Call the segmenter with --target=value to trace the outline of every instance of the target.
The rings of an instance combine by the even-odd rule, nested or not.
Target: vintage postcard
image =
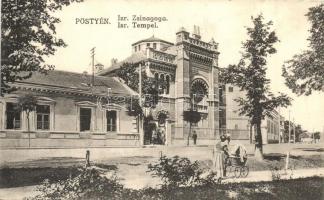
[[[24,0],[1,0],[0,132],[0,200],[30,199],[187,199],[323,199],[324,165],[324,0],[292,0],[286,1],[264,0],[204,0],[200,1],[180,0],[44,0],[40,1]]]

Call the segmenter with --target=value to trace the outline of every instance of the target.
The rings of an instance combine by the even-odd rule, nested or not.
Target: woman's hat
[[[221,135],[220,138],[222,140],[226,140],[227,137],[225,135]]]

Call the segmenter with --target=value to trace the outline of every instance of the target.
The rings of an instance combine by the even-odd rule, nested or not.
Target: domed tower
[[[154,50],[158,50],[160,51],[165,49],[169,47],[174,45],[173,43],[157,38],[153,35],[152,37],[138,41],[132,44],[132,52],[135,53],[140,51],[145,52],[147,48],[153,48]]]

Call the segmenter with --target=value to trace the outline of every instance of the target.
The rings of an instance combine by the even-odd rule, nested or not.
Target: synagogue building
[[[219,72],[218,59],[219,54],[218,45],[214,40],[205,41],[201,38],[199,27],[195,27],[194,33],[191,34],[183,28],[177,31],[173,43],[153,36],[136,42],[131,45],[132,52],[130,56],[119,62],[115,59],[112,60],[111,66],[98,68],[95,76],[85,74],[62,71],[50,71],[47,75],[36,73],[29,79],[18,81],[12,84],[16,90],[0,99],[0,148],[33,147],[92,147],[158,145],[186,145],[189,137],[190,145],[193,144],[190,133],[196,132],[199,145],[214,145],[221,134],[227,133],[231,134],[232,140],[238,140],[243,143],[253,142],[252,130],[248,122],[248,118],[240,116],[235,112],[234,98],[242,94],[232,86],[221,84],[218,76]],[[138,93],[127,86],[116,74],[119,68],[126,63],[130,63],[143,70],[157,80],[163,80],[167,84],[160,93],[160,97],[156,107],[144,111],[152,117],[145,125],[145,129],[141,132],[141,122],[138,116],[129,115],[129,109],[126,102],[130,99],[139,97]],[[16,109],[19,97],[27,93],[32,94],[37,98],[37,108],[28,115]],[[183,113],[191,108],[197,110],[200,114],[201,118],[199,122],[190,124],[184,120]],[[271,134],[266,124],[263,133],[266,142],[268,137],[274,140],[278,139],[277,126],[272,124]],[[109,101],[103,104],[101,100],[109,97]],[[275,116],[269,124],[279,121]]]

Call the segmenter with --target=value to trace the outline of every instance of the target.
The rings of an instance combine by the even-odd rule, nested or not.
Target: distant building
[[[254,142],[255,140],[256,127],[251,127],[249,117],[240,115],[239,112],[239,104],[234,100],[240,97],[245,98],[245,93],[235,86],[228,84],[220,86],[220,98],[224,102],[221,107],[220,112],[220,119],[222,119],[221,127],[222,127],[221,131],[229,133],[234,140],[240,140],[243,142]],[[269,115],[265,117],[261,124],[262,139],[264,144],[271,143],[279,143],[280,131],[282,135],[284,130],[283,123],[284,118],[281,115],[279,119],[279,113],[276,111],[272,111]]]

